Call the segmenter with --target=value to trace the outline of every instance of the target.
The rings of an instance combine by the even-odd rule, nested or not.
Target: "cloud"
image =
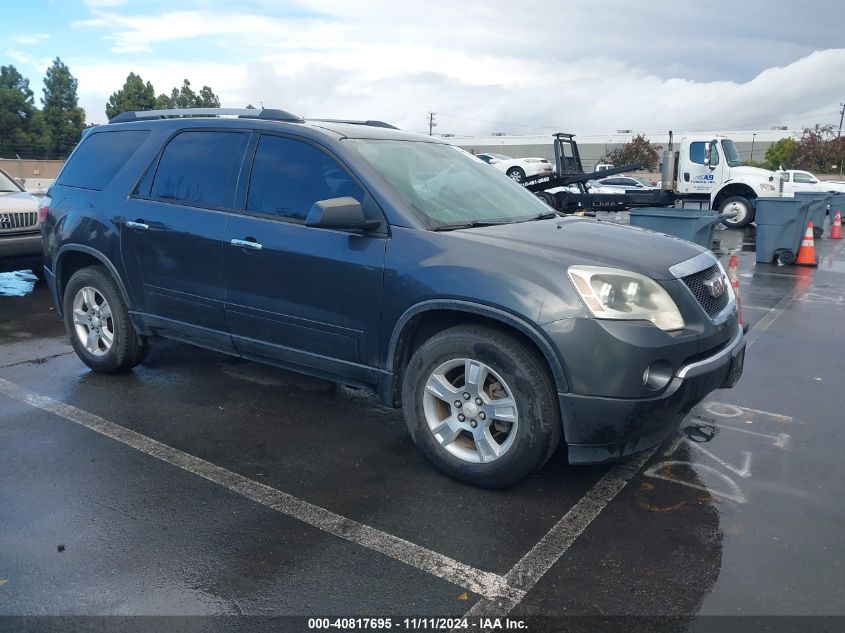
[[[46,33],[34,33],[32,34],[23,34],[14,36],[11,38],[14,43],[21,45],[34,45],[52,37],[51,35]]]
[[[505,1],[465,0],[459,3],[431,0],[425,6],[388,0],[299,0],[298,9],[282,11],[270,0],[244,0],[235,7],[215,0],[187,3],[184,8],[155,12],[159,5],[147,5],[142,11],[111,0],[89,0],[90,16],[73,24],[103,38],[103,45],[116,54],[108,62],[66,58],[80,81],[80,96],[90,103],[89,114],[96,121],[109,94],[121,86],[129,71],[135,71],[164,93],[187,77],[196,85],[209,84],[229,107],[262,103],[311,116],[381,118],[415,131],[424,131],[426,111],[438,112],[439,132],[486,134],[496,130],[511,133],[546,133],[559,129],[599,135],[621,128],[643,131],[765,128],[779,124],[793,127],[831,120],[841,97],[832,78],[844,76],[845,58],[839,26],[845,17],[845,6],[834,0],[818,0],[817,14],[826,17],[797,23],[769,17],[774,12],[769,2],[713,0],[705,7],[681,4],[667,14],[662,2],[643,0],[633,12],[624,0],[606,0],[599,9],[587,2],[550,3],[541,15]],[[725,11],[733,17],[714,31],[708,17]]]

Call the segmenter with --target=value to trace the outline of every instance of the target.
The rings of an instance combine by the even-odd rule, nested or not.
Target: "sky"
[[[196,90],[208,84],[226,107],[263,106],[283,109],[305,117],[382,119],[409,131],[428,133],[427,113],[436,112],[437,133],[487,135],[492,133],[541,134],[563,131],[598,137],[628,128],[636,132],[762,130],[781,125],[796,129],[818,123],[839,125],[840,103],[845,100],[845,1],[827,0],[799,3],[776,0],[691,1],[551,0],[539,4],[497,0],[237,0],[30,0],[5,3],[0,65],[14,64],[29,80],[38,104],[45,70],[57,55],[79,80],[79,97],[89,122],[105,123],[105,103],[132,70],[153,84],[158,95],[189,79]]]

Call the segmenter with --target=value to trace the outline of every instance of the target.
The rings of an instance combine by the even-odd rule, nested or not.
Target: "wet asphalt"
[[[714,392],[578,537],[514,608],[514,616],[844,615],[845,431],[841,383],[845,369],[845,241],[817,240],[818,269],[754,264],[754,226],[744,230],[717,230],[714,251],[727,262],[728,251],[739,250],[743,311],[751,327],[744,375],[735,389]],[[461,616],[481,597],[473,591],[309,525],[49,412],[0,394],[0,615],[168,615]],[[171,342],[157,341],[147,361],[130,374],[115,377],[92,374],[73,354],[44,286],[17,263],[6,262],[0,277],[0,377],[28,392],[65,403],[247,478],[484,571],[505,575],[611,468],[568,466],[560,452],[538,473],[509,491],[484,491],[454,482],[434,472],[411,445],[399,412],[382,407],[372,394]],[[604,220],[625,222],[625,214],[599,214]]]

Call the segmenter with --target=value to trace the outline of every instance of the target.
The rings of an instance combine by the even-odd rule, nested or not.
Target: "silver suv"
[[[4,171],[0,170],[0,257],[27,257],[41,255],[42,252],[40,226],[38,215],[38,199],[25,191],[17,181]]]

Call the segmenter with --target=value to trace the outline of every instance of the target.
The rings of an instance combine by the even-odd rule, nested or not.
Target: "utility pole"
[[[751,151],[750,162],[753,162],[754,148],[755,147],[756,133],[753,133],[752,138],[752,144]]]
[[[840,103],[840,106],[842,106],[842,109],[840,113],[840,122],[837,137],[838,139],[841,135],[843,124],[843,120],[845,117],[845,103]],[[845,155],[839,157],[839,176],[841,177],[843,174],[843,163],[845,163]]]
[[[436,114],[435,112],[429,112],[428,115],[429,135],[432,136],[433,134],[433,128],[437,126],[437,124],[435,120]]]

